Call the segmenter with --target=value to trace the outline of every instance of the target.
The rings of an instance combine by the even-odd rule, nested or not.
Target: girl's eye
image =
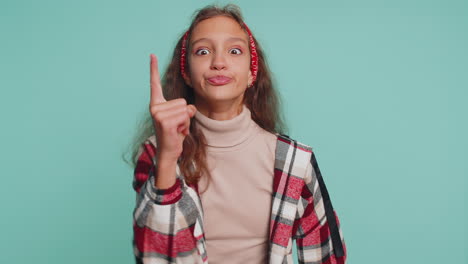
[[[242,53],[241,49],[237,48],[234,48],[229,51],[231,54],[235,54],[238,55],[242,54]]]
[[[209,54],[209,50],[204,48],[198,50],[194,53],[197,55],[205,55]]]

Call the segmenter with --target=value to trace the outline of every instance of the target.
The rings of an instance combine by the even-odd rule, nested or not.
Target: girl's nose
[[[226,68],[226,62],[225,57],[221,54],[215,54],[213,57],[211,67],[212,70],[221,70]]]

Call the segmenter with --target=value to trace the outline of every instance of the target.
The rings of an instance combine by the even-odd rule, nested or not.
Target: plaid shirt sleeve
[[[299,263],[332,264],[344,264],[347,256],[346,248],[339,222],[336,212],[333,208],[319,169],[315,158],[315,154],[312,151],[311,160],[306,170],[306,174],[304,178],[305,184],[302,190],[301,196],[301,200],[298,205],[298,211],[295,223],[295,237],[298,253]]]
[[[180,175],[178,166],[176,183],[168,189],[158,189],[155,185],[155,158],[156,148],[147,140],[140,148],[139,154],[134,173],[133,187],[136,192],[136,204],[133,214],[133,247],[136,263],[207,263],[207,258],[204,241],[201,203],[195,190],[187,185]]]

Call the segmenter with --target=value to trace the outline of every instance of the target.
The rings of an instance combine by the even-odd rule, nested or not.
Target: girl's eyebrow
[[[246,40],[242,38],[236,37],[231,37],[226,40],[228,42],[233,42],[240,41],[244,43],[246,45],[248,44]],[[204,41],[211,42],[212,42],[212,40],[208,38],[200,38],[200,39],[193,41],[191,45],[193,46],[194,45],[198,42]]]

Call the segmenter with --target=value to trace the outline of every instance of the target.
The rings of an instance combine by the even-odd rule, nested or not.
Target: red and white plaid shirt
[[[292,243],[296,240],[298,263],[330,264],[344,264],[347,256],[346,248],[337,215],[333,207],[311,147],[300,143],[284,135],[277,134],[277,143],[275,159],[274,177],[269,242],[269,263],[292,264]],[[142,144],[134,174],[133,187],[137,193],[136,206],[133,212],[133,246],[136,263],[208,263],[203,225],[203,209],[196,185],[187,185],[181,176],[179,167],[176,168],[177,178],[176,183],[170,188],[163,190],[156,188],[154,176],[156,147],[154,135]],[[305,170],[311,172],[304,175]]]

